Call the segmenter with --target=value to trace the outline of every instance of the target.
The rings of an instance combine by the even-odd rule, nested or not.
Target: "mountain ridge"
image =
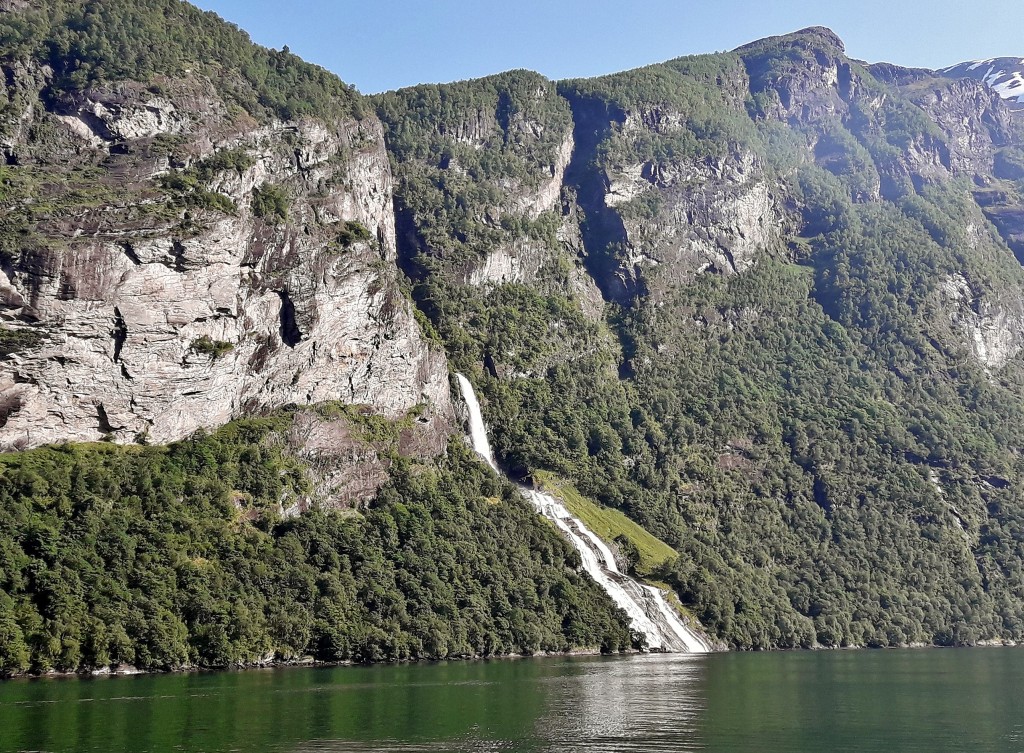
[[[1021,339],[1020,267],[1006,246],[1017,212],[1008,169],[1020,137],[1006,107],[987,86],[887,67],[888,85],[829,42],[814,47],[814,32],[767,39],[732,53],[682,58],[610,76],[556,84],[574,112],[573,145],[561,215],[554,235],[517,245],[518,224],[502,216],[522,173],[540,169],[507,153],[512,134],[499,116],[500,100],[474,100],[474,83],[398,91],[377,98],[390,148],[399,155],[398,201],[424,210],[399,249],[420,305],[434,323],[460,371],[479,375],[499,457],[517,474],[553,467],[609,506],[624,509],[684,554],[668,578],[702,619],[741,646],[887,644],[935,618],[890,615],[889,599],[864,591],[857,568],[842,564],[841,549],[811,535],[820,521],[834,538],[858,542],[858,555],[903,595],[906,563],[937,558],[985,579],[973,562],[981,554],[945,539],[939,556],[889,493],[863,486],[883,477],[932,479],[927,455],[909,447],[928,435],[914,415],[932,413],[913,373],[872,353],[897,352],[929,374],[942,359],[969,354],[980,391],[1014,392]],[[890,426],[861,448],[883,472],[842,459],[841,430],[816,406],[823,400]],[[613,307],[611,334],[563,314],[565,303],[593,313],[594,305],[571,275],[583,272]],[[511,109],[531,119],[533,133],[551,133],[539,105],[512,97]],[[941,518],[947,483],[908,491]],[[422,90],[450,95],[443,128],[435,113],[418,109]],[[467,112],[478,138],[467,145],[449,138],[450,119]],[[536,319],[559,332],[561,347],[551,344],[542,327],[524,341],[511,324]],[[782,559],[792,581],[780,591],[758,568]],[[878,373],[874,396],[859,393],[857,362]],[[981,461],[1005,468],[1015,465],[1017,441],[1003,437],[1008,454]],[[961,597],[950,579],[937,609],[958,611]],[[744,603],[768,613],[792,615],[772,627],[748,615]],[[814,376],[805,346],[828,342],[814,362],[835,365]],[[949,519],[969,536],[997,522]],[[940,629],[928,642],[962,642],[968,633]],[[853,599],[859,606],[812,601],[806,584],[816,584],[819,599]],[[869,542],[882,534],[903,553],[895,557]],[[490,152],[507,168],[489,177],[482,156]],[[814,416],[816,441],[801,440],[804,421]],[[876,504],[901,533],[878,528]],[[781,508],[771,501],[773,485],[791,501]],[[979,408],[948,405],[961,421]],[[990,494],[968,481],[955,494]],[[926,331],[917,332],[907,317],[927,317]],[[447,218],[432,212],[434,205],[459,208]],[[779,543],[790,536],[805,540],[797,550]],[[763,547],[752,542],[761,533],[774,526]],[[729,544],[720,538],[723,525],[735,533]],[[829,561],[812,564],[807,550]]]
[[[622,511],[680,553],[656,574],[717,637],[737,648],[979,643],[1024,638],[1020,491],[1024,486],[1024,139],[1004,100],[982,82],[849,59],[839,38],[821,27],[756,41],[729,53],[689,56],[595,79],[550,80],[526,70],[363,97],[286,54],[257,48],[204,13],[194,39],[182,38],[178,2],[79,4],[49,1],[1,26],[6,99],[0,99],[3,223],[0,229],[0,435],[11,449],[62,439],[183,442],[149,449],[67,445],[4,455],[5,525],[0,631],[20,647],[0,667],[73,668],[136,659],[150,668],[254,662],[266,656],[380,660],[594,647],[620,651],[632,642],[615,610],[575,574],[572,557],[496,479],[466,460],[448,375],[455,369],[473,379],[503,468],[520,480],[552,472],[602,504]],[[271,598],[249,543],[259,551],[291,552],[298,569],[285,606]],[[157,560],[142,554],[157,531],[137,519],[138,504],[162,526],[189,532]],[[147,533],[128,542],[94,538],[80,522],[117,529],[120,514]],[[474,598],[461,601],[444,586],[443,573],[463,573]],[[215,552],[202,522],[231,534],[231,551]],[[496,530],[516,542],[492,573]],[[417,579],[418,546],[431,550],[437,568]],[[191,59],[218,39],[229,40],[200,68]],[[171,584],[154,604],[141,586],[156,579]],[[153,47],[152,53],[107,63],[105,54]],[[126,496],[116,480],[141,475],[146,481]],[[435,533],[465,536],[452,552]],[[195,469],[203,483],[188,487],[183,469]],[[244,599],[222,584],[243,582]]]
[[[1024,59],[1003,57],[969,61],[940,69],[936,72],[954,78],[968,78],[982,81],[988,86],[998,92],[1012,110],[1018,112],[1024,109]]]

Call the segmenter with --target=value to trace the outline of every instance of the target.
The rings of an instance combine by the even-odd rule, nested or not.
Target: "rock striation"
[[[21,195],[15,190],[7,205],[20,239],[0,255],[0,315],[9,340],[19,333],[35,346],[11,349],[0,363],[0,450],[64,441],[168,442],[244,415],[286,405],[340,401],[367,406],[394,419],[420,405],[436,450],[442,449],[452,413],[445,356],[425,342],[397,279],[391,172],[379,122],[374,118],[257,123],[230,110],[206,79],[162,80],[159,94],[132,82],[79,94],[46,108],[41,101],[49,71],[26,64],[7,67],[6,98],[17,116],[4,122],[2,148],[8,163],[27,175]]]
[[[972,225],[984,246],[1005,242],[1024,259],[1024,213],[1008,183],[1023,175],[1016,121],[1003,99],[982,80],[850,60],[834,33],[818,27],[745,45],[729,55],[668,61],[654,77],[665,90],[598,82],[554,82],[517,70],[479,82],[397,92],[377,98],[378,116],[260,121],[234,104],[204,75],[155,76],[151,82],[125,81],[52,95],[53,69],[23,58],[4,59],[0,148],[10,171],[0,261],[0,450],[68,440],[171,441],[238,416],[286,405],[339,401],[364,405],[395,419],[418,406],[439,450],[452,415],[445,356],[424,339],[399,281],[399,267],[415,281],[440,268],[451,285],[477,291],[510,284],[568,293],[594,319],[608,301],[628,307],[642,295],[661,300],[700,275],[741,275],[767,256],[800,255],[793,242],[823,229],[757,141],[778,125],[789,129],[790,148],[842,180],[856,203],[895,201],[960,178],[973,181],[978,209],[997,229],[994,237],[980,215]],[[1024,320],[1007,290],[965,293],[959,277],[950,277],[936,303],[947,308],[951,331],[986,368],[998,368],[1024,347]],[[608,78],[629,84],[641,71]],[[25,4],[11,1],[0,10],[17,12]]]

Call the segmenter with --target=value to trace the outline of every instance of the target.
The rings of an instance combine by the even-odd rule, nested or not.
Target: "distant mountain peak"
[[[839,50],[845,52],[845,45],[841,38],[834,31],[827,27],[821,26],[811,26],[795,32],[789,36],[803,36],[816,37],[824,40],[830,44],[839,48]]]
[[[1024,58],[1012,57],[1002,57],[982,60],[971,60],[938,70],[941,75],[952,78],[968,78],[983,82],[998,93],[1013,110],[1024,110]]]
[[[772,43],[804,41],[816,45],[836,48],[841,53],[845,53],[845,45],[841,38],[832,30],[823,26],[812,26],[786,34],[769,37],[754,41],[737,48],[737,52],[761,47]]]

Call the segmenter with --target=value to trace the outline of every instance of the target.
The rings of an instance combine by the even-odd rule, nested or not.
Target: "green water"
[[[646,751],[778,752],[823,751],[1024,751],[1024,649],[826,652],[542,659],[365,668],[291,669],[213,674],[0,682],[0,751],[209,751]]]

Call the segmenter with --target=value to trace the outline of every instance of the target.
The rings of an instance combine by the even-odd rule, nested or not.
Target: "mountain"
[[[415,87],[376,98],[388,146],[396,161],[399,261],[414,282],[413,295],[442,338],[453,365],[477,381],[500,460],[515,474],[555,471],[604,504],[623,510],[681,553],[662,574],[707,627],[737,647],[962,643],[1009,638],[1020,629],[1019,550],[1013,534],[1020,511],[1020,355],[1024,340],[1023,270],[1007,243],[1016,245],[1018,128],[1002,100],[982,84],[886,65],[867,67],[847,58],[838,36],[814,27],[721,54],[689,57],[597,79],[553,82],[523,71],[453,85]]]
[[[276,660],[371,661],[588,649],[619,650],[633,644],[625,617],[596,585],[578,573],[579,557],[509,485],[485,473],[453,436],[454,420],[446,356],[424,333],[397,266],[391,170],[380,123],[359,94],[332,75],[289,54],[257,47],[241,31],[178,0],[34,1],[0,4],[0,153],[0,448],[12,450],[59,445],[0,457],[0,675],[130,665],[144,669],[249,665]]]
[[[1007,103],[1009,109],[1016,111],[1024,110],[1024,59],[1003,57],[977,61],[969,61],[941,69],[938,73],[951,78],[967,78],[982,81],[997,92]]]
[[[395,419],[422,402],[428,420],[451,421],[445,360],[423,340],[396,278],[390,171],[378,121],[361,113],[360,98],[334,77],[287,54],[257,49],[238,31],[179,2],[129,7],[118,4],[57,4],[48,25],[32,26],[43,11],[10,14],[2,31],[9,85],[0,147],[6,156],[0,303],[13,327],[5,337],[37,346],[13,349],[0,371],[0,448],[28,447],[54,441],[171,441],[258,410],[339,398],[369,405]]]
[[[622,614],[578,570],[574,552],[502,481],[473,462],[462,441],[449,372],[467,374],[479,392],[499,463],[516,479],[556,481],[627,515],[678,553],[653,572],[716,637],[737,648],[978,643],[1024,639],[1024,494],[1024,135],[1008,103],[982,81],[850,59],[833,31],[815,27],[718,54],[687,57],[595,79],[553,82],[529,70],[363,97],[323,70],[250,43],[242,32],[177,0],[89,3],[35,0],[2,5],[0,33],[6,97],[0,100],[3,220],[0,229],[0,439],[11,452],[0,457],[0,642],[2,671],[136,664],[149,668],[256,663],[269,657],[374,660],[594,648],[616,651],[633,643]]]

